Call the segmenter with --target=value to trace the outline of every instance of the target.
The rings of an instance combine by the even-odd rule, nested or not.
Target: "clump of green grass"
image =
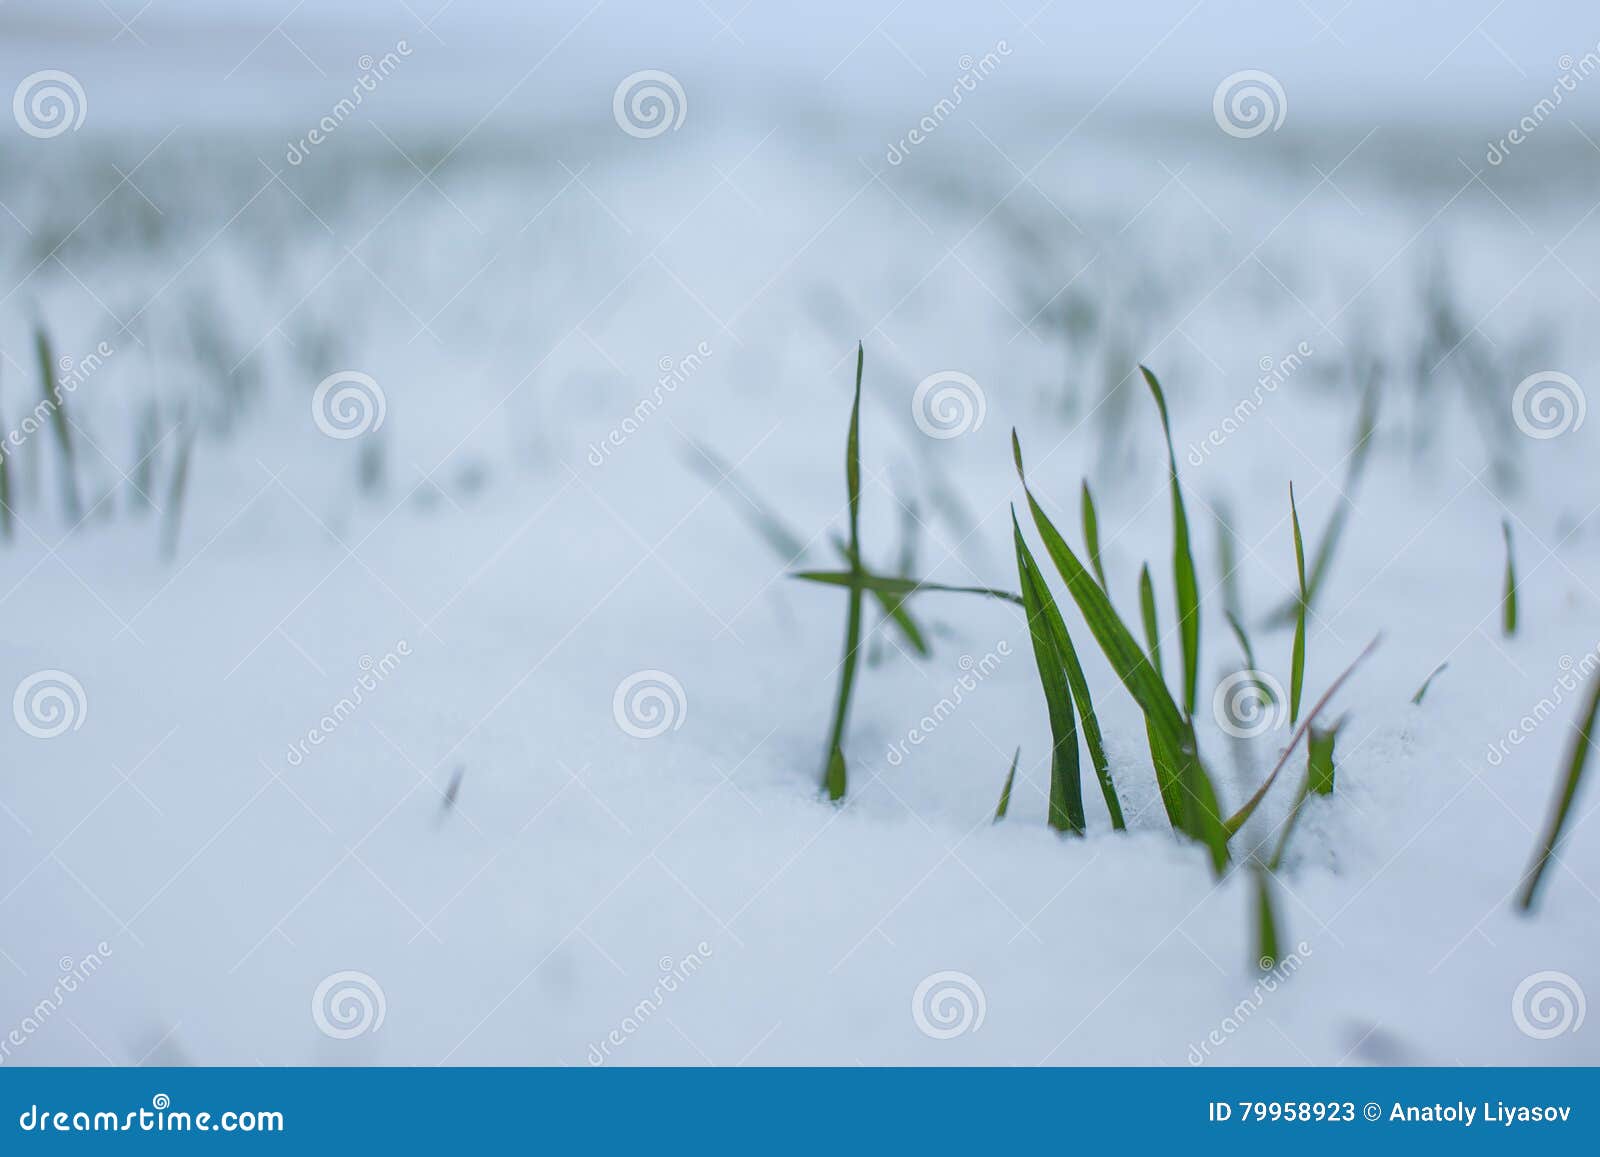
[[[1276,764],[1257,790],[1241,808],[1226,820],[1225,828],[1230,838],[1240,830],[1263,800],[1302,738],[1328,703],[1359,666],[1377,647],[1381,641],[1381,635],[1375,637],[1327,689],[1295,731]]]
[[[1013,431],[1013,455],[1033,521],[1050,557],[1111,666],[1145,714],[1148,723],[1159,790],[1172,825],[1209,849],[1215,870],[1220,874],[1228,861],[1228,850],[1214,789],[1201,762],[1190,721],[1179,710],[1165,684],[1103,590],[1063,538],[1028,486],[1018,435]]]
[[[1502,601],[1502,627],[1503,635],[1508,638],[1514,636],[1517,628],[1517,587],[1510,521],[1502,518],[1502,529],[1506,555],[1504,585]]]
[[[1025,611],[1037,668],[1045,697],[1052,738],[1051,772],[1047,823],[1057,830],[1083,834],[1085,818],[1081,792],[1081,768],[1075,715],[1065,675],[1064,643],[1065,627],[1053,598],[1028,553],[1013,511],[1014,540]]]
[[[1547,825],[1518,901],[1518,906],[1525,911],[1532,911],[1545,872],[1559,845],[1583,776],[1593,742],[1597,717],[1600,713],[1600,676],[1592,679],[1591,695],[1576,729],[1566,760],[1566,766]]]

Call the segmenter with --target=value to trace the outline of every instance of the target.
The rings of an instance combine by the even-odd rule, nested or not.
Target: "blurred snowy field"
[[[1403,78],[1432,101],[1388,102],[1270,62],[1353,57],[1393,32],[1358,10],[1239,49],[1207,12],[1106,32],[1107,77],[1056,83],[1052,61],[1092,55],[1094,32],[1051,17],[949,17],[944,36],[892,10],[821,28],[729,12],[670,20],[621,4],[514,22],[484,58],[485,12],[350,11],[330,29],[279,13],[217,29],[181,5],[118,25],[20,20],[2,55],[8,85],[49,67],[70,72],[88,109],[80,129],[7,127],[0,157],[0,388],[11,531],[0,550],[3,686],[19,695],[0,737],[0,1034],[4,1063],[773,1064],[1597,1063],[1600,1052],[1574,1022],[1585,990],[1600,991],[1600,840],[1585,791],[1533,919],[1512,911],[1600,645],[1600,480],[1584,391],[1595,380],[1600,279],[1600,83],[1585,78],[1496,164],[1486,154],[1599,40],[1575,17],[1535,43],[1571,50],[1570,65],[1458,13]],[[1287,684],[1291,633],[1266,621],[1294,587],[1288,483],[1313,545],[1345,501],[1349,519],[1310,621],[1306,689],[1312,701],[1380,630],[1383,645],[1339,697],[1338,791],[1307,809],[1277,879],[1289,977],[1257,972],[1250,878],[1212,880],[1204,854],[1166,829],[1138,714],[1085,632],[1077,631],[1132,831],[1114,834],[1096,797],[1083,840],[1045,828],[1049,732],[1024,621],[1010,606],[951,595],[916,599],[933,653],[918,659],[873,618],[848,740],[852,790],[843,808],[817,799],[846,599],[784,577],[799,566],[834,567],[845,518],[844,447],[857,339],[865,346],[863,543],[877,570],[1013,589],[1011,429],[1020,433],[1034,487],[1076,543],[1079,482],[1095,488],[1111,596],[1132,620],[1141,564],[1156,578],[1169,679],[1177,674],[1165,451],[1139,362],[1166,384],[1204,596],[1198,739],[1230,811],[1259,785],[1291,730],[1235,740],[1212,714],[1212,691],[1245,665],[1224,617],[1224,537],[1235,544],[1237,597],[1262,667]],[[1274,130],[1212,113],[1219,81],[1251,67],[1272,71],[1286,115]],[[626,75],[666,70],[670,129],[613,107]],[[934,437],[918,383],[962,374],[955,436]],[[1271,849],[1294,791],[1287,775],[1238,847]],[[1501,635],[1502,522],[1515,541],[1521,625]],[[1366,390],[1379,412],[1367,472],[1348,487],[1351,445]],[[69,423],[39,411],[41,330]],[[1568,379],[1554,410],[1530,409],[1518,383]],[[806,547],[796,556],[762,537],[756,512],[781,520]],[[1023,749],[1008,819],[990,823],[1007,765]],[[1572,1011],[1538,1000],[1550,972]],[[809,89],[778,79],[817,60]]]

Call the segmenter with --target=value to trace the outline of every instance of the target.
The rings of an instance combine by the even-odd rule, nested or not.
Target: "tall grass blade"
[[[1114,830],[1125,830],[1126,824],[1110,770],[1110,764],[1087,680],[1074,644],[1057,604],[1031,551],[1015,525],[1015,513],[1013,509],[1014,535],[1019,555],[1019,572],[1025,563],[1028,572],[1037,577],[1040,601],[1051,629],[1077,712],[1080,725]]]
[[[1442,662],[1427,676],[1410,701],[1415,705],[1421,705],[1426,694],[1435,678],[1449,666],[1448,662]]]
[[[895,598],[905,598],[925,592],[973,594],[1007,601],[1022,606],[1023,598],[1015,593],[995,588],[949,585],[904,577],[882,576],[866,571],[832,571],[809,570],[790,572],[789,577],[804,581],[843,587],[860,586],[869,591]]]
[[[1303,541],[1291,482],[1290,487],[1291,514],[1299,590],[1299,597],[1295,620],[1295,628],[1291,660],[1290,712],[1290,725],[1297,723],[1303,686],[1306,638],[1306,625],[1307,593]]]
[[[1091,567],[1102,588],[1109,589],[1104,571],[1100,547],[1097,512],[1089,485],[1086,479],[1082,483],[1081,498],[1082,518],[1086,548]]]
[[[1567,758],[1567,769],[1556,798],[1547,827],[1519,900],[1519,907],[1526,911],[1532,909],[1545,871],[1559,844],[1573,803],[1580,785],[1593,741],[1597,717],[1600,712],[1600,676],[1592,679],[1591,696],[1575,734]]]
[[[1511,527],[1508,519],[1502,519],[1502,526],[1506,557],[1504,588],[1502,604],[1502,624],[1504,636],[1510,637],[1515,634],[1517,626],[1517,609],[1516,576],[1513,552]]]
[[[846,631],[838,692],[822,785],[831,801],[843,799],[847,791],[848,773],[842,745],[850,708],[860,649],[864,590],[860,585],[849,587]],[[846,474],[849,516],[849,554],[852,572],[859,575],[861,558],[859,524],[861,497],[861,481],[859,437],[861,390],[864,363],[864,347],[859,343],[853,404],[846,447]]]
[[[1160,646],[1160,639],[1154,591],[1148,564],[1142,566],[1139,583],[1139,600],[1143,627],[1151,660],[1158,675],[1163,674]]]
[[[1190,542],[1190,533],[1180,486],[1165,397],[1157,379],[1147,367],[1141,365],[1140,369],[1157,403],[1168,450],[1173,527],[1174,580],[1183,656],[1184,714],[1192,716],[1195,710],[1198,681],[1200,619],[1198,582]]]
[[[1010,765],[996,809],[993,822],[997,823],[1006,817],[1011,797],[1015,776],[1020,758],[1020,745],[1016,750]]]
[[[81,520],[82,509],[77,490],[74,448],[63,392],[53,384],[56,364],[49,336],[41,324],[35,331],[35,342],[41,377],[42,398],[51,412],[52,422],[61,456],[62,491],[64,512],[69,523],[75,524]]]
[[[1054,829],[1081,834],[1086,826],[1081,793],[1081,769],[1075,715],[1060,642],[1064,629],[1058,631],[1059,613],[1039,571],[1029,557],[1013,510],[1014,544],[1030,637],[1046,702],[1052,737],[1052,749],[1048,823]]]

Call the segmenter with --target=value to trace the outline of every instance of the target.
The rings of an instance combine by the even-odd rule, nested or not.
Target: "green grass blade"
[[[927,657],[932,651],[921,628],[904,605],[907,595],[872,589],[869,585],[866,589],[872,594],[884,617],[893,623],[920,657]],[[863,576],[868,573],[857,559],[852,558],[848,542],[835,537],[834,545],[847,564],[853,564],[854,570],[834,573],[845,575],[848,581],[840,585],[850,586],[858,575]]]
[[[1448,662],[1442,662],[1427,676],[1410,701],[1415,705],[1421,705],[1426,694],[1435,678],[1449,666]]]
[[[1037,667],[1046,702],[1052,737],[1052,750],[1048,824],[1054,829],[1081,834],[1086,826],[1081,793],[1081,770],[1076,723],[1070,688],[1065,678],[1065,663],[1056,624],[1060,617],[1041,575],[1029,557],[1013,510],[1014,541],[1027,621]]]
[[[1517,626],[1517,614],[1516,575],[1513,552],[1511,527],[1508,519],[1502,519],[1502,528],[1506,554],[1505,575],[1502,609],[1503,634],[1507,637],[1514,636]]]
[[[1027,487],[1019,440],[1013,430],[1014,458],[1035,525],[1051,558],[1090,629],[1117,676],[1147,716],[1152,736],[1152,753],[1162,797],[1172,824],[1210,847],[1214,860],[1227,854],[1220,820],[1215,814],[1203,822],[1191,824],[1192,814],[1181,803],[1183,793],[1197,783],[1205,785],[1199,797],[1202,812],[1208,804],[1215,811],[1215,795],[1195,747],[1192,734],[1163,682],[1091,573],[1083,566]]]
[[[1274,907],[1271,872],[1259,864],[1253,870],[1256,884],[1257,932],[1257,967],[1264,972],[1269,971],[1276,966],[1280,958],[1278,929]]]
[[[996,809],[993,822],[997,823],[1006,817],[1009,807],[1015,776],[1020,758],[1020,745],[1016,750],[1010,765]]]
[[[1198,581],[1190,543],[1190,532],[1181,490],[1164,394],[1155,375],[1141,364],[1140,369],[1157,403],[1168,451],[1173,527],[1174,581],[1183,657],[1185,714],[1192,716],[1195,710],[1198,681],[1200,617]]]
[[[1126,830],[1125,820],[1110,770],[1110,763],[1085,673],[1070,634],[1033,554],[1018,531],[1014,535],[1019,555],[1019,571],[1026,567],[1027,572],[1037,577],[1039,597],[1054,638],[1076,708],[1081,728],[1114,830]]]
[[[1100,547],[1097,512],[1089,485],[1086,479],[1082,482],[1081,500],[1082,516],[1085,544],[1091,567],[1102,588],[1109,589],[1104,571]]]
[[[863,614],[863,587],[853,584],[849,589],[846,631],[837,700],[828,745],[828,755],[823,777],[823,785],[830,800],[837,801],[845,796],[847,789],[847,767],[842,749],[858,662]],[[846,474],[849,510],[849,551],[853,572],[859,573],[860,546],[859,517],[861,498],[861,482],[859,437],[861,390],[864,362],[864,349],[859,343],[854,395],[846,449]]]
[[[1290,712],[1290,725],[1297,723],[1303,687],[1306,638],[1306,623],[1307,593],[1303,541],[1291,482],[1290,487],[1291,513],[1299,589],[1299,597],[1295,621],[1295,629],[1291,660]]]
[[[1139,583],[1139,598],[1142,622],[1151,661],[1158,675],[1163,674],[1160,646],[1160,639],[1154,591],[1148,564],[1142,566]]]
[[[882,576],[866,571],[834,571],[808,570],[791,572],[788,577],[799,580],[843,587],[860,586],[869,591],[896,598],[905,598],[925,592],[973,594],[1010,602],[1019,606],[1023,605],[1023,598],[1015,593],[995,588],[948,585],[904,577]]]
[[[1334,790],[1335,774],[1334,751],[1339,726],[1336,722],[1331,728],[1322,729],[1312,726],[1308,733],[1308,784],[1310,792],[1321,795],[1331,795]]]
[[[1582,779],[1593,742],[1597,716],[1600,712],[1600,677],[1593,677],[1591,696],[1575,734],[1567,758],[1567,768],[1556,798],[1546,830],[1518,902],[1521,909],[1527,911],[1532,909],[1545,871],[1557,848]]]
[[[61,456],[62,491],[64,512],[69,522],[75,524],[82,518],[82,510],[77,491],[74,446],[62,391],[53,384],[56,364],[50,340],[42,325],[35,330],[36,350],[40,369],[42,397],[51,411],[52,422]]]

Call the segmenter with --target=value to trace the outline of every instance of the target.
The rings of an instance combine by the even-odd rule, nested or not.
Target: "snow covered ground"
[[[1552,996],[1600,992],[1600,838],[1586,791],[1532,920],[1512,911],[1600,645],[1599,431],[1574,408],[1554,438],[1513,405],[1518,383],[1542,372],[1593,382],[1600,239],[1591,94],[1490,166],[1484,152],[1550,84],[1485,115],[1426,123],[1316,109],[1256,137],[1224,133],[1208,103],[1148,118],[978,83],[918,144],[907,134],[964,73],[941,62],[901,112],[694,86],[681,128],[640,139],[612,119],[610,72],[571,116],[447,127],[381,110],[410,59],[296,164],[287,153],[357,75],[322,82],[311,119],[243,132],[139,125],[83,130],[40,140],[9,133],[0,180],[6,275],[0,318],[0,404],[15,525],[0,555],[1,673],[20,698],[0,737],[0,1036],[4,1063],[775,1064],[1597,1063],[1600,1049]],[[1019,430],[1034,486],[1076,543],[1079,480],[1095,487],[1112,596],[1132,621],[1141,563],[1156,579],[1169,677],[1177,671],[1166,480],[1157,413],[1133,370],[1143,360],[1166,384],[1204,593],[1199,740],[1230,811],[1252,793],[1290,735],[1286,724],[1238,742],[1213,718],[1211,692],[1244,664],[1223,616],[1218,524],[1234,527],[1242,608],[1262,667],[1287,684],[1291,634],[1264,622],[1294,584],[1288,483],[1313,546],[1340,503],[1363,389],[1375,379],[1381,408],[1370,462],[1309,628],[1307,698],[1313,701],[1378,631],[1383,644],[1338,698],[1337,792],[1309,805],[1278,879],[1287,969],[1258,972],[1249,876],[1213,880],[1204,855],[1166,830],[1137,710],[1078,628],[1131,831],[1115,834],[1091,785],[1087,838],[1060,838],[1044,826],[1049,731],[1024,622],[1010,606],[951,594],[918,597],[933,655],[919,661],[874,620],[847,742],[852,790],[843,808],[816,794],[844,627],[844,593],[785,579],[800,563],[832,568],[844,519],[844,443],[857,337],[864,342],[864,550],[877,569],[1012,589],[1010,429]],[[48,328],[71,422],[75,513],[52,419],[23,426],[39,396],[35,323]],[[913,401],[919,381],[949,371],[982,406],[955,437],[928,437]],[[1235,847],[1271,849],[1303,762],[1299,757]],[[1509,520],[1519,575],[1520,630],[1501,636],[1502,520]],[[751,525],[759,505],[807,543],[793,564]],[[1023,753],[1008,819],[990,820],[1016,746]],[[172,485],[192,433],[181,502]],[[367,409],[332,405],[352,385]],[[1411,695],[1445,661],[1422,706]]]

